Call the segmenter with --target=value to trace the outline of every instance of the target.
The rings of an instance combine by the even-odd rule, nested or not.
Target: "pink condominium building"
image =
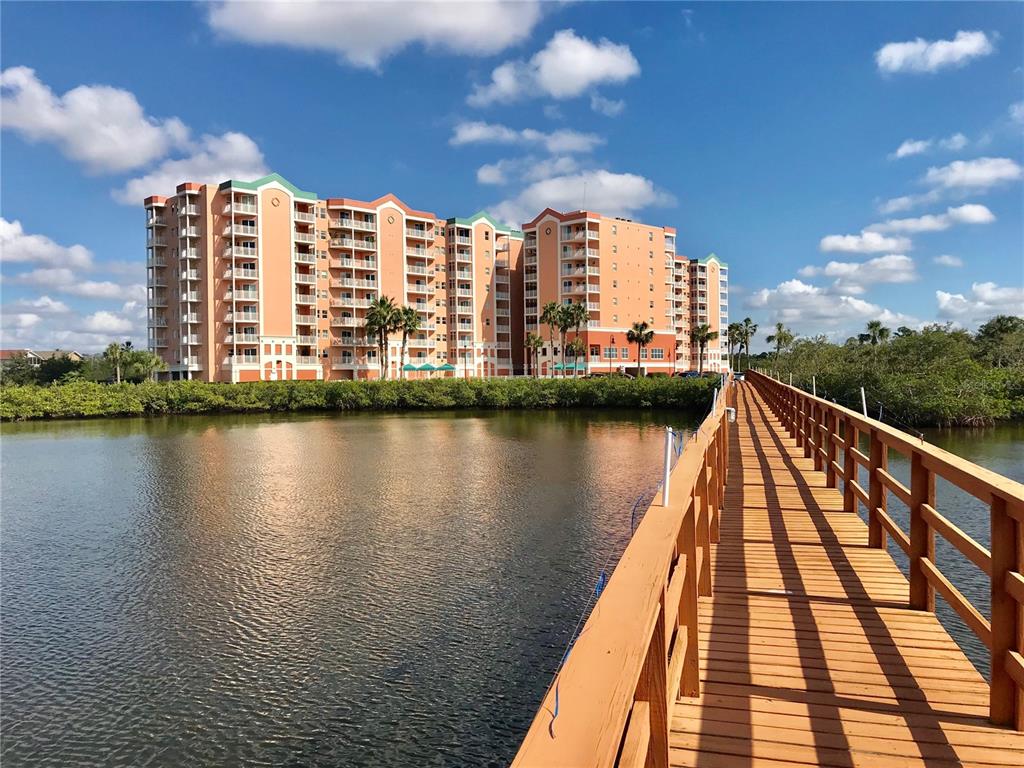
[[[438,219],[435,213],[414,209],[390,194],[372,201],[318,197],[273,174],[251,182],[229,180],[217,185],[182,182],[172,195],[146,197],[148,318],[149,348],[168,362],[170,378],[234,382],[264,380],[377,378],[381,373],[377,339],[365,333],[366,313],[372,300],[383,295],[419,313],[421,328],[409,336],[404,367],[399,333],[390,337],[388,377],[503,376],[525,372],[523,336],[532,331],[549,338],[538,317],[547,301],[586,303],[592,320],[582,333],[588,349],[576,366],[580,371],[603,372],[635,363],[635,351],[626,340],[626,332],[635,320],[646,320],[656,332],[655,340],[644,352],[642,363],[651,372],[697,368],[697,349],[689,344],[689,327],[705,321],[722,334],[727,325],[727,267],[714,256],[691,261],[675,253],[675,231],[584,211],[562,214],[548,208],[519,232],[480,212],[469,218]],[[560,360],[557,337],[540,351],[541,370],[552,373]],[[724,367],[724,338],[710,344],[704,360],[707,371]]]
[[[579,333],[585,342],[584,359],[567,359],[566,366],[582,372],[607,372],[636,365],[637,349],[627,341],[627,333],[635,321],[645,321],[654,332],[654,339],[641,353],[641,365],[648,373],[684,371],[698,368],[698,345],[691,345],[690,329],[706,322],[720,336],[705,349],[704,370],[721,371],[727,365],[725,331],[728,325],[727,268],[714,254],[703,260],[689,259],[676,251],[676,229],[669,227],[658,227],[588,211],[560,212],[548,208],[524,226],[524,330],[539,334],[545,341],[537,360],[543,374],[562,367],[559,340],[540,319],[546,303],[585,303],[591,320]],[[570,330],[566,341],[572,341],[576,334]]]

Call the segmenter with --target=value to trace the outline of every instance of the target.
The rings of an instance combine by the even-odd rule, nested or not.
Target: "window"
[[[648,270],[649,276],[653,276],[653,268],[649,268]]]
[[[654,284],[652,283],[650,284],[649,285],[649,291],[652,292],[654,291]]]
[[[612,304],[615,306],[619,305],[618,304],[618,298],[616,297],[612,297]]]
[[[617,359],[617,349],[613,347],[603,349],[603,356],[608,359]]]
[[[611,232],[613,235],[617,234],[617,225],[613,224],[611,227]]]
[[[617,271],[617,262],[612,262],[612,271]]]
[[[613,322],[617,324],[619,320],[619,318],[617,314],[614,314],[612,318]]]
[[[590,345],[590,357],[598,357],[600,353],[600,349],[598,345]]]
[[[665,350],[661,348],[653,348],[650,355],[651,359],[658,360],[664,359],[665,355]]]
[[[613,280],[612,282],[612,286],[613,288],[617,288],[617,280]]]
[[[650,301],[649,302],[649,308],[653,309],[654,307],[654,301],[652,300]]]
[[[617,245],[613,244],[612,247],[612,253],[617,253]]]
[[[621,355],[623,359],[628,359],[629,355],[629,348],[627,347],[622,347],[621,350]]]
[[[648,232],[648,237],[649,241],[653,241],[653,232]]]
[[[484,230],[484,239],[486,240],[490,240],[490,231],[488,230]]]
[[[640,358],[645,361],[648,357],[648,349],[643,347],[640,351]]]

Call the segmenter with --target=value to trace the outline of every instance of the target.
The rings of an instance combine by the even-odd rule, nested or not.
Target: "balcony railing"
[[[330,319],[330,325],[333,327],[360,327],[365,325],[365,320],[361,318],[351,317],[338,317]]]
[[[419,247],[406,247],[405,252],[406,256],[421,257],[426,257],[430,255],[429,250],[425,248]]]
[[[307,252],[295,251],[294,254],[295,261],[302,263],[315,264],[316,260],[316,254],[312,252]]]
[[[293,238],[295,242],[312,244],[316,242],[316,238],[315,234],[300,232],[297,231],[293,233]]]
[[[335,238],[329,241],[330,247],[341,248],[349,248],[367,250],[376,250],[376,241],[367,239]]]
[[[433,239],[433,233],[427,230],[412,228],[407,228],[405,231],[407,237],[422,239]]]
[[[234,323],[243,322],[258,322],[259,318],[259,312],[238,311],[240,312],[229,312],[225,314],[225,321]]]
[[[198,313],[186,313],[181,315],[181,322],[188,324],[197,324],[201,322],[200,317]]]
[[[147,246],[154,247],[162,247],[166,245],[164,238],[160,237],[151,236],[147,238]]]
[[[465,236],[456,236],[452,238],[453,242],[458,245],[467,245],[467,246],[472,244],[472,238]]]
[[[196,227],[185,227],[180,229],[179,230],[179,237],[199,237],[199,229]]]
[[[318,277],[314,274],[300,273],[295,273],[295,282],[301,284],[306,284],[315,285]]]
[[[407,266],[406,270],[408,274],[417,275],[426,275],[428,271],[426,267],[418,266]]]
[[[180,273],[179,280],[186,280],[191,281],[199,279],[199,274],[198,270],[184,270]]]
[[[311,305],[316,303],[316,298],[315,294],[311,294],[295,293],[295,303],[303,305]]]
[[[297,221],[315,223],[315,215],[312,213],[303,212],[299,211],[294,211],[294,219]]]
[[[348,228],[365,231],[375,231],[376,227],[375,223],[362,221],[347,217],[343,217],[339,219],[329,219],[329,228]]]
[[[225,207],[224,212],[226,213],[230,212],[248,214],[257,214],[257,206],[254,204],[235,202],[233,204]]]
[[[320,365],[320,358],[313,356],[296,356],[296,365]]]
[[[345,257],[331,259],[329,264],[330,268],[350,268],[372,270],[376,270],[377,266],[377,262],[372,259],[357,259]]]
[[[347,287],[366,288],[376,290],[379,286],[376,280],[372,280],[344,277],[340,281],[341,285]]]
[[[224,251],[224,255],[227,257],[256,257],[258,252],[255,247],[237,246],[227,246]]]
[[[317,337],[312,335],[304,335],[300,334],[296,336],[296,343],[300,345],[315,346],[317,343]]]
[[[258,270],[250,268],[236,268],[226,270],[224,274],[224,279],[247,279],[258,279]]]
[[[158,316],[150,317],[147,322],[147,325],[151,327],[166,327],[167,323],[165,317],[161,315]]]

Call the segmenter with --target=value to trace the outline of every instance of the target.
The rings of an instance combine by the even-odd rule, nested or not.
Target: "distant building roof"
[[[84,359],[82,355],[76,351],[70,350],[43,350],[21,349],[5,349],[0,351],[0,360],[7,360],[21,356],[25,356],[37,361],[42,360],[47,360],[57,357],[66,355],[73,360],[80,361]]]

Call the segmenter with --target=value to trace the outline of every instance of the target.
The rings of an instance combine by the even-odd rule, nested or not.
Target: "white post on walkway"
[[[816,376],[812,374],[812,394],[815,398],[816,396]]]
[[[868,413],[866,401],[866,396],[864,387],[860,388],[861,393],[862,405],[862,409],[864,417],[866,418],[868,417]]]
[[[671,427],[666,427],[665,438],[664,461],[663,491],[662,498],[662,506],[667,507],[669,504],[671,462],[673,443],[673,431]]]
[[[793,382],[793,376],[792,371],[789,375],[789,386],[792,386]]]

